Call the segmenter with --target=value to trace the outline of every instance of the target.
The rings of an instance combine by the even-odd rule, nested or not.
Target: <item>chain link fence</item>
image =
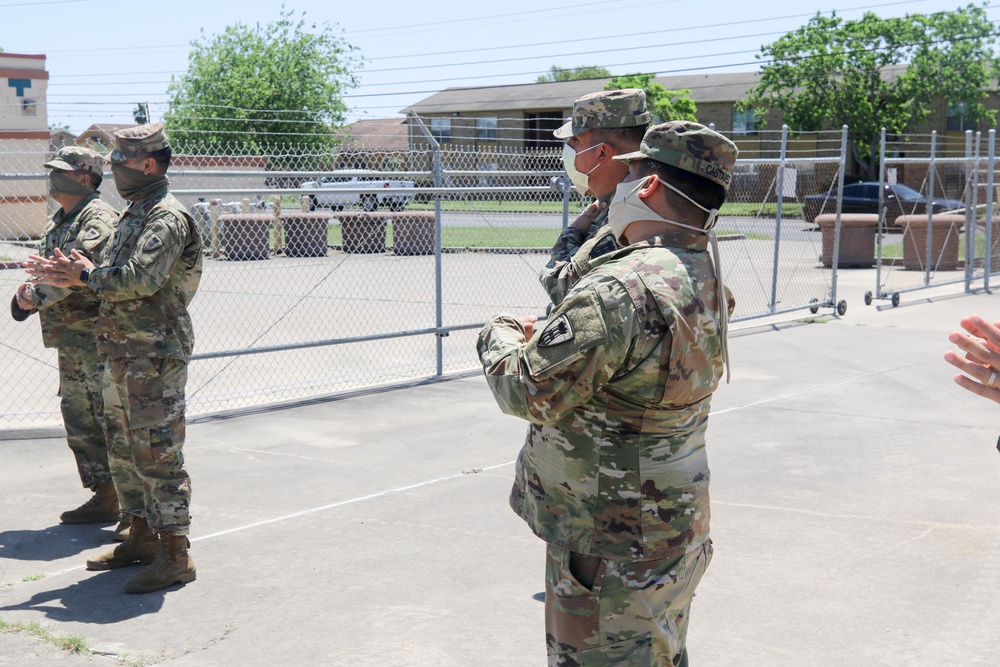
[[[1000,268],[996,258],[1000,251],[993,221],[995,133],[991,130],[986,138],[973,132],[909,136],[905,143],[888,141],[883,131],[878,190],[880,194],[876,284],[865,300],[886,299],[897,305],[905,293],[951,283],[964,283],[967,290],[980,283],[988,289],[990,273]]]
[[[188,383],[189,414],[193,416],[311,400],[324,396],[475,371],[474,339],[482,324],[498,311],[543,315],[547,302],[537,278],[559,233],[588,204],[569,186],[561,165],[561,142],[542,139],[530,145],[493,134],[485,141],[451,142],[415,120],[405,147],[344,151],[327,155],[304,154],[295,146],[271,146],[254,156],[231,150],[178,151],[170,171],[171,189],[191,211],[205,238],[204,278],[191,308],[197,338]],[[794,137],[786,130],[755,133],[751,150],[743,149],[729,197],[717,223],[723,274],[737,301],[734,321],[802,309],[839,308],[836,285],[839,224],[822,230],[816,217],[838,210],[846,147],[846,131]],[[52,204],[45,199],[47,148],[0,141],[0,263],[0,289],[8,300],[25,276],[19,265],[33,249]],[[0,344],[8,361],[0,371],[1,430],[59,425],[56,355],[43,347],[35,318],[19,324],[4,316],[0,321]],[[110,177],[100,188],[108,203],[123,208]],[[832,190],[832,200],[815,200]]]

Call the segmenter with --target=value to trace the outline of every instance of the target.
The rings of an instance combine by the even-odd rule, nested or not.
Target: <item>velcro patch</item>
[[[546,326],[538,336],[532,338],[524,348],[524,357],[532,377],[540,379],[549,376],[577,359],[589,349],[607,342],[608,336],[602,306],[592,285],[585,288],[573,290],[560,307],[560,312]]]
[[[565,313],[563,313],[553,320],[549,322],[541,334],[538,343],[538,347],[552,347],[573,340],[575,336],[571,323]]]
[[[143,246],[142,251],[146,253],[152,252],[161,247],[163,244],[162,240],[156,235],[154,233],[149,239]]]
[[[614,235],[609,233],[605,237],[595,244],[590,253],[591,257],[599,257],[613,251],[618,250],[620,246],[617,243]]]
[[[82,241],[89,241],[94,240],[100,237],[101,233],[99,229],[95,228],[90,228],[84,235]]]

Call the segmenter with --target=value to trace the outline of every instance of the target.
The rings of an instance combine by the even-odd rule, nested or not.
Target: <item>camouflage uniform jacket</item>
[[[103,265],[91,272],[88,284],[102,299],[98,335],[98,349],[105,357],[157,357],[190,360],[194,339],[193,327],[187,308],[197,289],[202,271],[202,240],[193,219],[181,203],[169,193],[166,184],[146,199],[129,205],[118,220]]]
[[[32,285],[32,300],[39,312],[44,346],[52,348],[95,344],[100,300],[92,290],[86,287],[61,288],[43,285]],[[97,264],[101,264],[103,252],[118,216],[118,212],[99,198],[99,192],[86,197],[70,211],[58,210],[49,220],[43,231],[37,254],[50,258],[57,247],[66,254],[75,249]]]
[[[517,463],[510,504],[539,537],[554,545],[604,558],[642,560],[672,557],[696,549],[707,540],[709,531],[709,478],[704,439],[712,394],[723,371],[720,330],[715,313],[715,274],[705,238],[678,232],[641,242],[594,259],[592,272],[583,277],[552,313],[544,329],[525,343],[521,323],[508,315],[498,316],[482,330],[477,347],[490,387],[504,412],[532,421]]]
[[[569,226],[561,232],[551,251],[551,256],[549,261],[541,271],[539,277],[542,286],[550,296],[554,305],[558,305],[565,296],[567,290],[563,287],[566,283],[570,260],[575,256],[583,245],[596,237],[601,230],[606,228],[608,209],[604,208],[594,220],[589,229],[585,232],[576,227]],[[598,197],[597,201],[609,203],[614,193],[613,192],[606,197]]]
[[[556,263],[543,269],[540,275],[540,280],[553,305],[557,306],[561,304],[568,293],[580,278],[588,273],[592,269],[591,260],[613,251],[621,249],[610,227],[602,225],[594,236],[583,243],[569,261]]]

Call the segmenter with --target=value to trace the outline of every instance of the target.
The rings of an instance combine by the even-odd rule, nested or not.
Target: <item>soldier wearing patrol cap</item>
[[[64,288],[26,282],[19,287],[11,303],[11,313],[15,320],[22,321],[38,311],[44,345],[58,350],[60,405],[69,446],[75,457],[82,485],[93,491],[93,496],[80,507],[61,513],[60,522],[70,524],[116,521],[119,516],[119,506],[109,467],[103,417],[101,380],[104,364],[97,350],[95,330],[101,301],[89,287]],[[84,256],[98,263],[119,213],[101,199],[98,191],[105,163],[101,154],[87,148],[68,146],[60,149],[44,166],[49,170],[49,196],[61,206],[49,219],[43,231],[37,253],[47,257],[52,255],[55,248],[76,249]]]
[[[103,262],[98,266],[76,252],[49,261],[37,256],[34,273],[42,282],[59,286],[85,285],[102,299],[98,333],[98,349],[109,358],[104,380],[105,410],[111,468],[122,509],[131,519],[128,539],[114,549],[87,561],[88,570],[106,570],[142,563],[150,566],[124,583],[127,593],[144,593],[195,580],[195,566],[188,552],[190,482],[182,454],[185,431],[185,387],[194,338],[188,306],[198,287],[202,269],[202,243],[196,223],[180,202],[168,192],[167,172],[173,154],[161,124],[149,124],[115,132],[116,148],[109,156],[116,188],[129,204],[118,221]]]
[[[551,259],[540,274],[540,281],[554,304],[558,305],[577,276],[569,274],[569,261],[586,241],[596,238],[607,219],[607,205],[617,186],[626,175],[627,168],[611,159],[616,155],[637,150],[650,120],[644,92],[640,88],[589,93],[575,101],[571,118],[553,133],[556,138],[566,140],[563,149],[563,166],[580,195],[592,195],[597,200],[561,233],[551,252]],[[615,248],[613,238],[600,246],[603,251]]]
[[[713,555],[709,531],[709,475],[704,443],[711,399],[726,366],[726,321],[732,306],[723,295],[712,229],[731,180],[738,149],[730,140],[697,123],[669,122],[649,128],[638,151],[615,158],[628,168],[628,178],[617,187],[608,209],[608,228],[622,247],[590,259],[591,270],[576,283],[539,332],[534,319],[498,315],[481,331],[477,347],[489,386],[502,410],[532,422],[517,461],[510,505],[547,544],[545,616],[549,664],[558,667],[584,664],[635,667],[687,665],[686,635],[691,598]]]

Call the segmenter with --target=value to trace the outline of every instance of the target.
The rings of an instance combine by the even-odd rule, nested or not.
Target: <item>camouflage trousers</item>
[[[696,550],[677,558],[647,561],[618,561],[585,556],[549,544],[547,549],[545,611],[549,667],[679,667],[687,665],[686,636],[691,600],[712,557],[712,545],[709,541]]]
[[[183,448],[185,433],[185,388],[187,377],[187,362],[177,359],[155,358],[110,358],[104,378],[104,394],[110,465],[122,512],[145,518],[155,532],[169,531],[187,535],[189,529],[190,479],[184,467]]]
[[[104,359],[98,355],[95,345],[85,346],[71,346],[58,348],[60,406],[69,446],[75,458],[79,475],[83,486],[92,489],[98,484],[111,482],[103,413],[102,384],[101,380],[104,370]]]

